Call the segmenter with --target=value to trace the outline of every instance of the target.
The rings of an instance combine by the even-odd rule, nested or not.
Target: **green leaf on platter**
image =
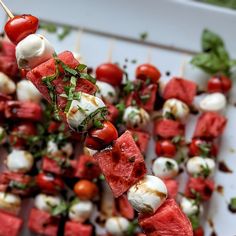
[[[215,50],[219,47],[224,47],[224,43],[221,37],[215,33],[207,29],[205,29],[202,34],[202,48],[203,52],[209,52]]]

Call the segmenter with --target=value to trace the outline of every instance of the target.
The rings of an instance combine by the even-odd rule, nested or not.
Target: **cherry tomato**
[[[9,137],[10,143],[12,146],[17,147],[24,147],[25,144],[26,146],[26,139],[30,137],[31,136],[36,135],[37,131],[35,126],[33,123],[29,122],[21,122],[13,128],[11,132]]]
[[[150,79],[151,81],[151,83],[157,83],[159,80],[161,76],[161,74],[159,70],[154,66],[150,64],[143,64],[139,66],[138,66],[136,70],[136,78],[142,80],[147,81],[145,80]]]
[[[112,142],[118,138],[118,134],[117,130],[112,123],[108,121],[104,121],[102,124],[104,126],[101,128],[93,128],[88,131],[88,134],[85,141],[85,146],[86,146],[92,149],[98,150],[102,149],[112,143]]]
[[[37,17],[30,15],[24,15],[26,14],[22,15],[16,16],[8,20],[5,26],[5,31],[8,37],[14,44],[18,44],[21,40],[28,36],[28,35],[33,34],[37,31],[38,27],[38,24],[39,22]]]
[[[44,172],[40,173],[36,176],[36,182],[39,187],[41,190],[43,192],[51,194],[57,193],[63,189],[64,187],[64,183],[62,179],[58,177],[51,175],[53,174],[42,173]]]
[[[26,78],[26,74],[29,72],[25,69],[20,69],[20,76],[22,79]]]
[[[190,145],[189,146],[189,155],[192,156],[206,155],[207,156],[216,156],[218,151],[216,145],[215,147],[214,143],[203,141],[205,140],[197,139],[193,139]]]
[[[176,153],[177,150],[175,145],[169,140],[159,140],[161,141],[157,141],[155,147],[155,151],[157,155],[157,156],[174,157]]]
[[[97,80],[105,82],[110,84],[114,86],[118,86],[121,84],[123,77],[123,71],[115,64],[109,63],[105,63],[97,67],[96,72],[96,78]]]
[[[203,227],[198,227],[198,228],[194,230],[193,235],[196,236],[204,236],[204,232],[202,228]]]
[[[74,189],[75,194],[82,200],[90,200],[94,198],[98,193],[98,189],[96,185],[92,182],[88,180],[80,180],[75,184]]]
[[[212,76],[208,82],[208,92],[211,93],[217,92],[226,93],[230,90],[232,86],[232,82],[228,77],[224,76]]]

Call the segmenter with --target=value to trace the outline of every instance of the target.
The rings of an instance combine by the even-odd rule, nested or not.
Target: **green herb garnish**
[[[67,36],[70,34],[71,30],[71,28],[67,26],[65,26],[64,28],[63,26],[63,31],[62,32],[58,34],[58,39],[61,41]]]
[[[61,214],[66,214],[67,212],[69,207],[68,204],[67,205],[65,201],[62,201],[59,205],[55,206],[51,206],[52,210],[51,208],[51,212],[52,216],[57,216]]]

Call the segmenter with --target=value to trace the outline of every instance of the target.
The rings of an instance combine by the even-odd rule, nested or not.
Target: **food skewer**
[[[0,3],[2,7],[7,14],[10,18],[14,18],[14,16],[7,6],[4,4],[2,0],[0,0]]]

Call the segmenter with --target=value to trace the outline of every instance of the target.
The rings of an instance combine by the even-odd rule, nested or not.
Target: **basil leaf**
[[[196,215],[192,215],[188,217],[190,218],[189,219],[192,225],[194,231],[195,230],[198,228],[199,228],[200,224],[200,221],[198,216]]]
[[[83,72],[87,67],[87,66],[83,64],[79,64],[76,68],[76,70],[80,71],[78,72]]]
[[[71,28],[67,26],[64,27],[62,32],[58,34],[58,39],[61,41],[70,34],[71,30]]]
[[[202,34],[202,48],[203,52],[209,52],[215,50],[219,47],[224,47],[224,43],[221,37],[218,35],[207,29],[205,29]]]
[[[236,210],[236,197],[230,199],[230,203],[229,207],[234,210]]]
[[[96,79],[89,74],[84,73],[80,73],[80,78],[82,78],[87,80],[94,84],[96,84]]]
[[[55,24],[40,24],[39,28],[44,30],[50,33],[56,33],[57,32],[57,28]]]
[[[68,206],[69,208],[68,204],[65,204],[67,203],[63,201],[60,203],[61,204],[54,207],[53,206],[51,212],[52,216],[56,216],[62,214],[62,213],[66,213],[68,210]]]

